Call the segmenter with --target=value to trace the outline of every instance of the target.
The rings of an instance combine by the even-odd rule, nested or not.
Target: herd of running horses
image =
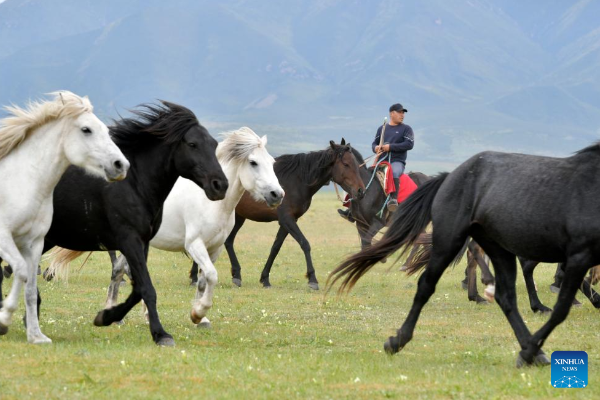
[[[361,240],[361,251],[342,262],[328,279],[328,288],[341,281],[339,291],[348,290],[376,263],[383,262],[399,249],[410,253],[403,267],[409,274],[422,270],[412,308],[397,335],[389,338],[384,347],[389,354],[397,353],[410,341],[422,307],[426,304],[444,270],[468,253],[465,282],[469,299],[484,303],[494,298],[505,314],[521,346],[516,366],[550,363],[541,346],[553,329],[565,319],[580,288],[598,309],[600,300],[591,287],[599,278],[600,251],[598,223],[600,187],[595,184],[600,172],[600,144],[594,144],[565,159],[483,151],[449,172],[431,178],[418,172],[409,174],[419,188],[393,213],[381,212],[386,196],[380,185],[372,184],[374,169],[367,166],[361,154],[343,140],[338,144],[331,141],[325,150],[272,157],[266,150],[267,140],[246,127],[223,134],[218,144],[187,107],[168,102],[140,105],[130,118],[122,118],[108,128],[94,114],[90,100],[68,92],[55,92],[51,100],[30,104],[27,108],[7,107],[9,116],[0,121],[0,260],[7,263],[0,275],[0,335],[7,334],[23,285],[25,292],[27,338],[30,343],[51,343],[39,328],[41,296],[37,287],[38,266],[42,255],[54,248],[52,266],[43,274],[46,279],[65,273],[71,261],[88,251],[109,251],[113,267],[106,304],[93,321],[98,327],[118,323],[138,303],[143,300],[152,338],[159,345],[174,345],[173,337],[162,327],[156,306],[156,293],[147,268],[149,246],[175,252],[185,251],[194,261],[190,275],[197,291],[190,315],[192,322],[207,327],[218,275],[214,264],[223,248],[229,253],[233,284],[242,286],[241,268],[234,249],[235,237],[247,219],[260,222],[278,221],[279,229],[259,281],[270,288],[270,270],[287,236],[291,235],[304,251],[309,288],[319,290],[309,242],[296,223],[309,209],[313,195],[331,181],[339,185],[351,196],[350,209]],[[532,335],[516,308],[517,257],[521,264],[533,311],[551,313],[546,325]],[[559,294],[553,311],[539,302],[532,272],[539,262],[559,263],[553,287]],[[132,291],[123,303],[118,303],[118,290],[125,273],[131,279]],[[480,266],[487,300],[477,294],[476,267]],[[8,297],[2,295],[2,279],[14,275]],[[374,242],[375,234],[388,227],[380,240]],[[490,273],[488,259],[492,262],[496,277]]]

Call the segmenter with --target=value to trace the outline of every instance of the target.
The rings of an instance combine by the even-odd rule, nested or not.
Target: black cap
[[[398,112],[402,111],[407,112],[409,111],[403,107],[400,103],[396,103],[391,106],[390,105],[389,112],[395,111]]]

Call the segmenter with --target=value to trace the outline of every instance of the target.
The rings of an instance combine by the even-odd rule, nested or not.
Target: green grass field
[[[217,265],[220,280],[211,312],[212,330],[197,329],[188,318],[195,289],[187,285],[190,262],[183,254],[151,251],[149,265],[158,296],[158,308],[164,328],[175,337],[175,348],[159,348],[153,344],[140,307],[133,308],[124,325],[96,328],[91,322],[104,303],[110,275],[108,255],[96,252],[79,272],[81,259],[74,262],[68,282],[39,283],[44,300],[41,319],[42,331],[54,341],[51,345],[35,346],[27,344],[25,330],[20,321],[25,306],[21,304],[9,333],[0,339],[0,399],[91,398],[95,399],[140,398],[246,398],[250,399],[431,398],[502,399],[537,398],[600,398],[600,352],[596,346],[600,338],[600,320],[598,312],[578,294],[585,306],[572,310],[568,320],[555,330],[543,347],[549,356],[555,350],[587,350],[589,357],[589,386],[585,389],[555,389],[550,386],[550,367],[515,369],[518,344],[498,305],[478,306],[468,301],[460,286],[464,265],[448,270],[421,316],[412,341],[402,352],[392,357],[383,353],[383,341],[401,325],[410,307],[416,288],[416,277],[407,277],[395,267],[388,271],[390,264],[376,266],[348,296],[338,297],[307,289],[304,257],[297,243],[288,237],[271,271],[272,290],[264,290],[258,281],[278,224],[247,223],[238,235],[237,248],[245,284],[240,289],[230,284],[229,259],[224,251]],[[347,255],[358,250],[359,242],[355,227],[337,216],[335,194],[317,194],[309,211],[299,223],[312,246],[314,264],[323,290],[329,272]],[[522,276],[517,280],[520,310],[530,329],[538,329],[548,317],[533,314],[529,308]],[[543,265],[535,272],[541,300],[552,307],[556,297],[547,289],[554,271],[553,265]],[[130,292],[129,284],[121,289],[121,299]]]

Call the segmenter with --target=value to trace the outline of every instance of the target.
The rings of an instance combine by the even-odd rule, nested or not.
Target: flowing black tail
[[[431,220],[431,210],[434,199],[439,189],[449,173],[442,173],[427,182],[417,189],[408,199],[401,203],[398,209],[394,214],[392,222],[381,240],[374,245],[348,258],[334,270],[328,279],[327,286],[329,290],[340,278],[345,277],[338,291],[350,290],[354,285],[373,265],[387,257],[401,247],[406,245],[402,254],[415,243],[420,234],[424,231]]]

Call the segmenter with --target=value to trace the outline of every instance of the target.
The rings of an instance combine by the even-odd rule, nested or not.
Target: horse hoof
[[[536,356],[535,361],[534,360],[535,365],[541,366],[550,365],[551,363],[551,362],[546,355],[547,354],[541,353]]]
[[[317,282],[309,282],[308,285],[310,289],[315,290],[319,290],[319,286]]]
[[[495,287],[490,285],[488,285],[484,291],[484,297],[491,303],[493,303],[495,300]]]
[[[266,289],[271,288],[271,285],[269,281],[267,280],[261,280],[260,283],[264,286],[262,287]]]
[[[211,322],[209,321],[207,320],[209,319],[204,318],[204,320],[197,325],[197,328],[202,329],[208,329],[212,328]]]
[[[7,334],[9,329],[8,326],[4,326],[3,324],[0,324],[0,335],[5,335]]]
[[[104,311],[106,310],[99,311],[93,322],[94,325],[100,327],[105,326],[104,321]]]
[[[394,337],[389,337],[384,344],[384,350],[387,354],[392,355],[398,352],[400,349],[392,343],[392,341],[396,341]]]
[[[160,339],[156,342],[157,345],[163,347],[173,347],[175,346],[175,342],[173,338],[171,336],[167,336]]]
[[[198,281],[196,280],[191,280],[190,285],[191,286],[197,286]]]
[[[576,299],[574,299],[572,305],[572,307],[581,307],[582,305],[583,304]]]
[[[42,337],[37,337],[31,340],[29,340],[29,343],[34,344],[48,344],[52,343],[52,340],[44,335],[40,336]]]
[[[119,320],[121,321],[116,321],[112,324],[116,325],[120,325],[118,326],[124,325],[124,320]]]
[[[238,278],[232,278],[232,282],[235,286],[240,287],[242,286],[242,280]]]
[[[384,258],[384,259],[379,262],[381,263],[387,263],[387,258]]]
[[[461,286],[463,290],[468,290],[468,286],[466,281],[461,281]]]
[[[202,317],[198,316],[195,310],[196,309],[192,309],[190,315],[191,321],[195,324],[201,323]]]
[[[537,364],[537,357],[543,356],[547,359],[543,353],[541,353],[532,360],[532,362],[528,362],[523,358],[521,354],[519,354],[519,355],[516,362],[516,367],[519,368],[525,367],[529,367],[535,364]],[[547,365],[545,364],[539,364],[542,365]]]
[[[555,286],[551,284],[549,287],[551,292],[554,293],[559,293],[560,291],[560,287]]]

